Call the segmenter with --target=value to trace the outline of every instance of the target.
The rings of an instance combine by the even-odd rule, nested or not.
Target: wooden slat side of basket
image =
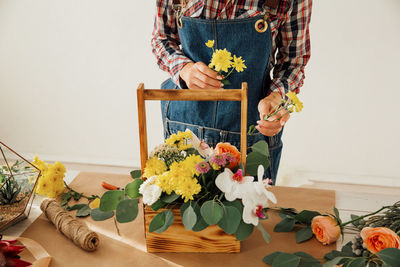
[[[164,210],[162,209],[157,212],[146,206],[144,212],[146,239],[147,252],[196,252],[219,253],[240,253],[240,242],[236,239],[234,235],[228,235],[221,229],[217,225],[209,226],[201,232],[188,231],[186,230],[182,222],[179,209],[173,209],[174,218],[174,223],[164,232],[160,234],[153,232],[149,234],[149,226],[152,219],[159,212]]]

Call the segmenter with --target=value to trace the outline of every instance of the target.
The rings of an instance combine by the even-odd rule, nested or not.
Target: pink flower
[[[263,212],[263,206],[261,205],[257,205],[255,212],[255,215],[259,218],[265,219],[266,217],[264,213]]]
[[[225,155],[220,155],[216,154],[218,155],[213,155],[210,159],[210,163],[213,164],[215,164],[219,166],[225,166],[226,164],[226,159]]]
[[[210,168],[209,164],[205,161],[201,161],[203,162],[198,163],[195,168],[197,172],[202,173],[206,173],[208,172]]]
[[[243,180],[243,174],[241,169],[240,169],[232,176],[232,180],[239,182],[242,182]]]

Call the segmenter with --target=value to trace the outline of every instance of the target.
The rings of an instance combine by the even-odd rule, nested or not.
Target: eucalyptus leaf
[[[182,221],[184,225],[186,230],[191,230],[194,226],[195,225],[197,220],[197,216],[192,206],[188,206],[185,210],[182,217]]]
[[[237,230],[235,233],[235,236],[238,241],[243,241],[247,239],[252,233],[254,229],[254,225],[252,224],[247,224],[242,220],[241,220]]]
[[[126,223],[135,220],[138,214],[138,200],[136,199],[125,199],[119,203],[116,209],[116,220],[120,223]]]
[[[166,214],[164,211],[159,213],[151,220],[149,227],[149,232],[153,232],[157,230],[162,228],[165,224],[165,218]]]
[[[115,210],[119,203],[120,202],[123,200],[124,200],[124,192],[119,190],[111,190],[104,193],[100,200],[100,205],[99,207],[101,211],[110,211]]]
[[[263,258],[263,262],[268,264],[271,265],[272,265],[273,262],[276,257],[282,253],[282,252],[277,251],[275,252],[274,252],[268,255]]]
[[[71,211],[74,210],[78,210],[85,206],[87,206],[87,204],[76,204],[72,206],[67,209]]]
[[[203,230],[207,228],[208,226],[208,225],[203,218],[200,211],[200,207],[196,202],[192,202],[191,204],[196,214],[197,220],[196,224],[194,226],[192,229],[194,232],[198,232]]]
[[[76,213],[76,217],[85,217],[90,215],[91,210],[89,206],[90,205],[85,204],[87,205],[82,206]]]
[[[90,217],[95,221],[103,221],[108,219],[114,216],[114,212],[113,211],[105,212],[102,211],[98,208],[91,210]]]
[[[307,253],[303,252],[297,252],[292,254],[301,257],[300,262],[298,266],[301,267],[322,267],[322,265],[319,260],[315,259],[314,257]]]
[[[125,188],[125,193],[131,198],[137,198],[141,196],[141,195],[139,192],[139,188],[142,183],[143,183],[143,180],[139,178],[137,178],[132,182],[126,185]]]
[[[231,206],[236,208],[239,212],[241,215],[243,212],[243,206],[242,202],[238,200],[233,200],[235,201],[225,201],[222,203],[226,206]]]
[[[341,260],[345,258],[343,257],[335,257],[335,258],[323,264],[323,267],[335,267],[333,266],[338,265]]]
[[[259,221],[259,225],[258,223],[257,228],[261,231],[263,238],[266,242],[267,243],[271,242],[270,241],[270,236],[267,231],[263,228],[262,224]]]
[[[165,231],[173,224],[174,220],[174,216],[171,210],[167,210],[162,212],[163,213],[165,213],[165,220],[164,225],[160,228],[155,230],[156,233],[163,233]]]
[[[222,219],[218,222],[218,226],[223,230],[225,231],[225,233],[229,235],[235,233],[237,230],[239,225],[242,218],[241,214],[236,207],[230,206],[225,206],[224,213]]]
[[[299,265],[301,258],[298,256],[291,254],[282,252],[281,254],[277,255],[273,261],[272,266],[273,267],[287,267],[291,266],[296,267]]]
[[[266,141],[262,140],[260,141],[259,141],[252,146],[252,151],[257,152],[267,157],[269,157],[269,150],[268,143]]]
[[[223,209],[216,201],[212,200],[208,201],[206,201],[202,206],[200,210],[200,212],[205,222],[209,225],[214,225],[218,223],[221,219],[223,216]]]
[[[296,243],[301,243],[308,240],[312,238],[313,234],[311,227],[308,226],[300,230],[296,233]]]
[[[269,167],[270,163],[269,158],[266,156],[258,152],[253,152],[255,151],[251,152],[247,155],[246,164],[246,173],[252,176],[256,176],[257,174],[257,170],[259,165],[264,165],[262,166],[266,169]]]
[[[140,178],[142,175],[141,170],[134,170],[130,172],[130,174],[133,179]]]
[[[286,218],[282,220],[274,227],[274,231],[277,232],[291,232],[293,229],[295,224],[295,220],[291,218]]]

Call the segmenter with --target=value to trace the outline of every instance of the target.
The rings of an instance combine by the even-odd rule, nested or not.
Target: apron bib
[[[242,72],[233,71],[228,78],[230,85],[225,85],[223,89],[240,89],[242,81],[248,83],[248,126],[258,124],[255,122],[259,119],[258,104],[260,100],[268,95],[270,78],[268,69],[269,57],[271,53],[271,33],[269,23],[266,31],[262,32],[256,31],[255,24],[258,20],[263,18],[263,15],[250,18],[223,20],[214,20],[186,17],[181,18],[181,28],[179,28],[179,34],[184,54],[194,62],[200,61],[209,64],[213,51],[204,44],[209,40],[215,40],[214,49],[226,49],[237,56],[241,56],[245,61],[246,69]],[[174,133],[189,129],[213,148],[219,142],[228,142],[240,148],[240,125],[241,111],[240,102],[236,101],[161,101],[165,138]],[[260,140],[266,140],[269,145],[271,165],[267,173],[268,177],[275,181],[282,147],[281,138],[282,132],[273,137],[267,137],[258,132],[247,136],[248,147]],[[186,89],[174,84],[170,78],[161,85],[161,89]]]

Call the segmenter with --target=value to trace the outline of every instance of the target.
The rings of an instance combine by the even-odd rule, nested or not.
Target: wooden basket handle
[[[243,81],[241,89],[196,90],[157,89],[144,89],[144,84],[140,83],[137,89],[138,119],[139,125],[140,147],[141,166],[142,174],[147,160],[148,155],[147,134],[146,117],[145,100],[175,100],[198,101],[241,101],[241,145],[240,149],[241,153],[241,160],[244,168],[246,163],[247,143],[247,107],[248,103],[247,94],[247,83]]]

